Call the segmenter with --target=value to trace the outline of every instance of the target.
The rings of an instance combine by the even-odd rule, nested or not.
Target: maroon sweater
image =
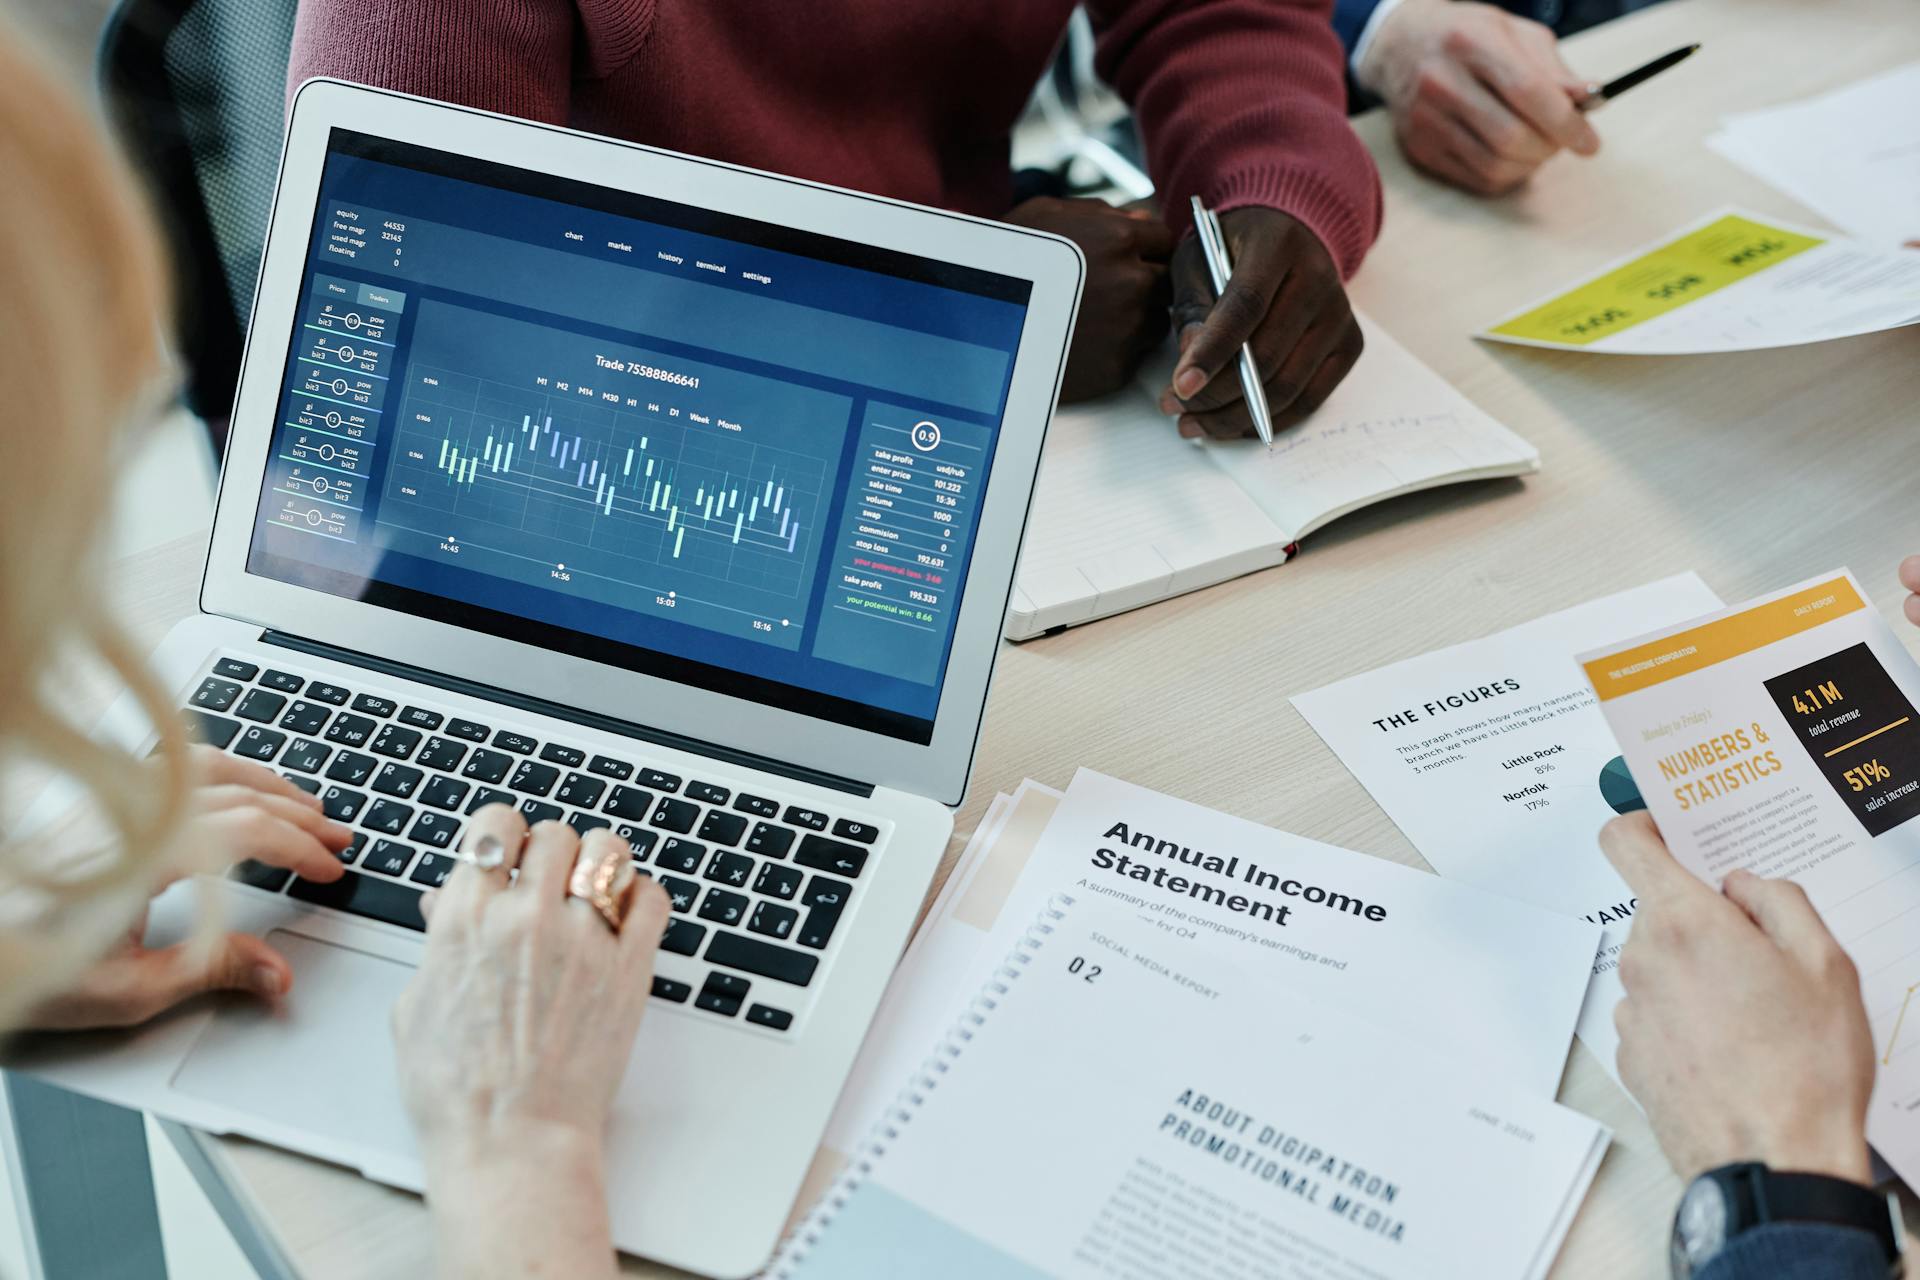
[[[1010,130],[1064,30],[1074,0],[300,0],[289,84],[320,74],[339,77],[972,214],[999,217],[1011,205]],[[1381,189],[1370,157],[1346,123],[1342,49],[1330,26],[1330,0],[1091,0],[1101,73],[1134,105],[1168,221],[1184,231],[1191,193],[1222,209],[1263,204],[1297,216],[1320,236],[1347,275],[1356,269],[1379,229]]]

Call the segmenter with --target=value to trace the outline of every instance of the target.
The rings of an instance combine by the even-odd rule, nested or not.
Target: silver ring
[[[482,833],[473,843],[472,848],[464,848],[456,855],[459,860],[467,863],[482,871],[498,869],[506,864],[507,847],[499,837],[491,833]]]

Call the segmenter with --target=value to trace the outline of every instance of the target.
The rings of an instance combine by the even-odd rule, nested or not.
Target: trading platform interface
[[[248,570],[913,740],[928,741],[1029,296],[1026,281],[337,130],[330,145]]]

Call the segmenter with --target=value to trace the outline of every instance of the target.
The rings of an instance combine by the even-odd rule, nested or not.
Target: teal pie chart
[[[1623,814],[1645,809],[1646,805],[1623,757],[1616,756],[1605,764],[1601,770],[1598,779],[1599,788],[1603,799],[1616,813]]]

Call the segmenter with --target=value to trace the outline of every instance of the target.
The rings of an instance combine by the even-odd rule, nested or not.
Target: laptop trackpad
[[[279,929],[267,938],[289,961],[295,980],[278,1008],[256,1001],[232,1001],[215,1014],[174,1076],[172,1087],[192,1097],[340,1143],[398,1154],[413,1150],[409,1124],[401,1105],[389,1017],[392,1005],[415,971],[409,966]],[[271,1140],[270,1132],[251,1131]]]

